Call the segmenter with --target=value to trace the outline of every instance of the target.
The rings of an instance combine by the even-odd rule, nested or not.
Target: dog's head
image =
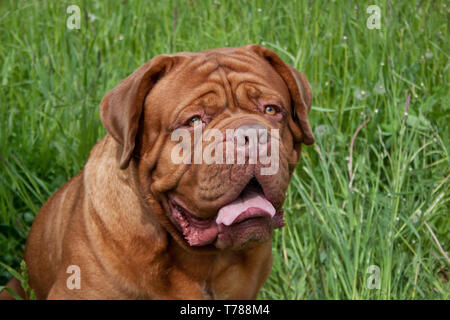
[[[244,47],[209,50],[197,53],[183,53],[157,56],[139,68],[105,95],[101,103],[101,119],[108,132],[118,143],[117,158],[122,169],[134,170],[138,188],[160,222],[173,237],[186,248],[205,250],[241,248],[248,243],[270,240],[272,229],[283,225],[282,206],[291,175],[299,158],[302,144],[313,144],[314,138],[307,118],[311,105],[311,89],[304,75],[285,63],[272,51],[257,45],[249,45]]]

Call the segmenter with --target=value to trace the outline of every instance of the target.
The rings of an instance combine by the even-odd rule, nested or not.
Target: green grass
[[[303,155],[292,180],[285,205],[287,226],[275,232],[273,243],[274,263],[272,274],[259,295],[266,299],[449,299],[450,264],[439,248],[433,233],[444,250],[448,250],[450,222],[449,215],[449,47],[448,20],[450,5],[445,1],[198,1],[29,1],[5,0],[0,5],[0,261],[18,270],[30,224],[43,202],[59,187],[82,168],[94,143],[105,134],[98,115],[98,105],[103,95],[136,68],[157,54],[258,43],[274,50],[286,61],[306,74],[312,86],[314,97],[310,120],[316,136],[316,145],[303,148]],[[79,4],[82,14],[80,31],[66,29],[66,7],[71,4]],[[366,7],[375,3],[381,7],[381,29],[368,30]],[[380,272],[380,289],[369,289],[367,285],[370,265],[378,265]],[[348,165],[351,139],[356,130],[366,119],[368,124],[361,129],[354,142],[352,192]],[[0,268],[0,284],[4,284],[10,276],[5,268]],[[178,13],[175,24],[174,7]]]

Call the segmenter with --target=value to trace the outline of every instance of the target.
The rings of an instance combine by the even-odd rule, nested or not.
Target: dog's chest
[[[213,300],[217,299],[216,293],[211,285],[211,284],[206,281],[205,281],[201,289],[201,291],[203,295],[205,300]]]

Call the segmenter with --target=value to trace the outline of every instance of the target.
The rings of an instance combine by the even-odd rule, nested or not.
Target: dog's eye
[[[193,127],[202,123],[202,120],[200,116],[195,116],[190,119],[189,118],[188,125],[192,127]]]
[[[277,114],[278,110],[277,112],[277,107],[272,105],[266,105],[264,109],[264,113],[269,115],[273,115]]]

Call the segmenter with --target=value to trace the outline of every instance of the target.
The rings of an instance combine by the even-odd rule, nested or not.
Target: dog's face
[[[212,249],[235,249],[243,247],[249,243],[267,241],[273,229],[283,225],[281,209],[292,172],[299,158],[301,143],[312,144],[313,136],[307,118],[311,103],[310,87],[303,75],[280,60],[276,53],[259,46],[252,46],[211,50],[201,52],[159,56],[141,67],[107,94],[101,103],[101,116],[106,129],[120,144],[118,158],[122,169],[126,169],[133,158],[131,170],[135,170],[136,181],[143,198],[151,205],[160,222],[174,238],[187,248]]]

